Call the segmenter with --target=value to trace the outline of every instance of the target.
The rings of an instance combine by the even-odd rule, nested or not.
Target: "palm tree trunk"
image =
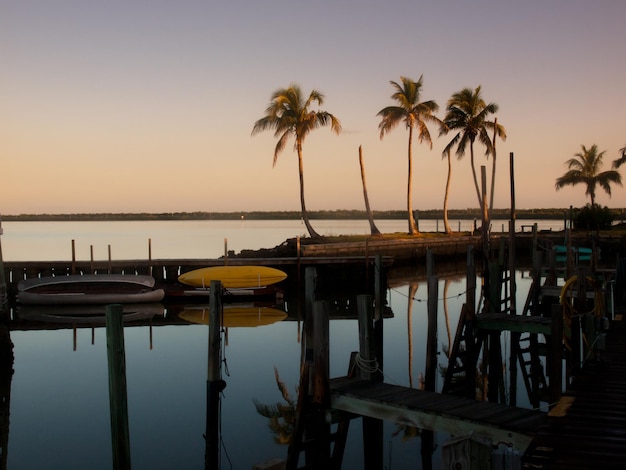
[[[447,234],[451,234],[451,229],[449,224],[448,215],[448,201],[449,191],[451,180],[451,173],[452,169],[451,160],[450,150],[448,150],[447,155],[448,167],[448,171],[446,185],[444,200],[443,209],[443,213],[444,227]]]
[[[472,173],[478,200],[479,206],[480,207],[482,211],[482,200],[478,183],[476,171],[474,162],[474,158],[473,139],[470,143],[470,157]]]
[[[299,142],[297,145],[298,162],[299,174],[300,193],[301,211],[301,215],[304,223],[309,233],[312,238],[320,238],[320,235],[314,230],[309,221],[307,212],[305,204],[304,191],[303,163],[301,144]]]
[[[375,224],[371,210],[368,196],[366,183],[365,172],[362,155],[362,148],[363,147],[359,146],[359,160],[361,172],[361,176],[365,203],[370,229],[372,235],[381,235],[381,233]]]
[[[407,201],[408,223],[409,234],[414,235],[418,235],[419,233],[413,214],[412,205],[412,144],[413,128],[412,125],[409,129],[408,156],[408,173],[407,196]]]

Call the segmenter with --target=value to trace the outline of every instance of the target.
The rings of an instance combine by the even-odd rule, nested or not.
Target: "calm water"
[[[39,331],[11,330],[15,359],[11,388],[8,451],[8,469],[108,469],[112,467],[106,341],[104,327]],[[176,325],[126,327],[125,333],[128,403],[132,465],[134,469],[204,469],[208,326],[183,322]],[[96,259],[105,259],[110,244],[113,259],[134,259],[146,257],[150,238],[153,258],[183,258],[216,257],[223,254],[225,237],[229,249],[273,247],[288,238],[305,234],[304,226],[298,221],[253,221],[187,222],[115,222],[3,223],[2,249],[4,260],[49,260],[70,259],[72,239],[76,241],[77,259],[89,259],[91,245]],[[288,389],[292,399],[296,401],[301,347],[299,340],[302,325],[293,319],[265,326],[228,328],[223,337],[225,365],[222,375],[227,384],[221,403],[222,468],[247,469],[269,458],[286,456],[287,447],[276,444],[267,419],[257,413],[254,401],[270,405],[284,402],[274,376],[275,369]],[[426,284],[419,283],[413,300],[409,298],[409,285],[395,286],[388,291],[388,302],[395,316],[385,321],[385,381],[401,385],[418,387],[420,374],[425,372],[426,332]],[[465,290],[465,279],[441,279],[439,288],[438,367],[448,365],[444,350],[454,335]],[[350,352],[358,350],[358,321],[333,319],[330,326],[331,376],[345,375]],[[385,462],[389,469],[420,468],[420,439],[404,440],[395,424],[385,423]],[[351,423],[343,469],[363,468],[360,419]],[[368,233],[366,221],[313,221],[317,230],[326,234]],[[529,279],[518,272],[518,309],[523,307]],[[405,231],[405,221],[376,222],[383,232]],[[436,444],[439,449],[449,436],[436,433]],[[441,388],[443,381],[439,374],[436,387]],[[293,306],[287,304],[284,309],[293,314]],[[520,383],[518,397],[526,394]],[[420,229],[428,230],[423,220]]]

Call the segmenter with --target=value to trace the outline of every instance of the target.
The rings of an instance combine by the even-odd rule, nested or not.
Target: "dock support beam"
[[[127,399],[124,335],[123,328],[123,308],[121,304],[106,305],[106,328],[109,383],[110,412],[113,461],[113,468],[119,470],[131,468]]]
[[[220,281],[211,281],[210,286],[208,356],[207,375],[207,393],[205,444],[205,469],[219,469],[219,451],[220,447],[219,424],[219,410],[220,394],[227,384],[221,379],[221,343],[220,339],[221,329],[222,302],[221,295],[222,285]]]
[[[374,342],[373,307],[371,295],[359,295],[357,298],[357,304],[359,331],[359,352],[362,368],[358,370],[358,376],[364,380],[369,380],[382,381],[382,377],[378,375],[378,365],[375,354],[377,348]],[[363,416],[363,425],[364,470],[379,470],[383,468],[383,421],[379,419]]]

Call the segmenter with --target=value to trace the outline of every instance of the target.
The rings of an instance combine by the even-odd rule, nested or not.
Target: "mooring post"
[[[108,248],[108,272],[109,274],[112,273],[112,257],[111,246],[109,243]]]
[[[1,237],[3,233],[1,217],[0,219],[0,315],[2,315],[8,311],[8,297],[6,283],[6,279],[3,260],[2,253],[2,248]]]
[[[378,369],[375,353],[376,349],[374,342],[373,321],[373,312],[372,297],[369,295],[358,295],[357,300],[358,321],[359,329],[359,354],[360,358],[358,359],[359,369],[357,372],[359,377],[365,380],[371,380]],[[383,468],[383,421],[378,419],[367,417],[363,417],[363,432],[364,466],[364,470],[378,470]]]
[[[369,295],[357,295],[357,302],[358,321],[359,335],[359,354],[360,358],[357,362],[361,366],[358,371],[358,377],[364,380],[371,380],[375,370],[373,365],[376,362],[373,329],[373,318],[372,297]]]
[[[469,309],[469,312],[472,316],[476,311],[476,271],[475,269],[473,247],[470,244],[467,248],[466,265],[466,304]]]
[[[374,296],[374,330],[375,354],[378,364],[378,371],[375,376],[375,380],[383,382],[384,378],[381,371],[383,370],[384,358],[383,352],[384,348],[384,324],[383,320],[384,306],[386,295],[386,283],[383,271],[383,263],[381,254],[375,257]]]
[[[221,379],[221,348],[220,341],[222,306],[221,291],[223,286],[219,280],[214,280],[210,282],[209,327],[207,373],[207,397],[205,443],[205,469],[219,469],[219,408],[220,394],[227,384]]]
[[[148,273],[151,277],[153,272],[152,259],[152,247],[151,238],[149,238],[148,241],[148,262],[149,260]]]
[[[90,273],[93,274],[94,274],[94,258],[93,245],[90,245]]]
[[[117,470],[130,469],[130,445],[129,438],[125,358],[123,323],[123,308],[121,304],[106,305],[106,329],[108,362],[111,429],[113,460],[113,468]]]
[[[312,323],[313,325],[312,312],[313,304],[315,300],[315,296],[317,277],[317,272],[315,267],[307,267],[305,270],[305,294],[303,310],[304,312],[304,340],[305,356],[306,360],[311,360],[310,353],[313,344],[312,341]]]
[[[437,341],[438,297],[438,279],[435,275],[428,276],[428,320],[427,339],[426,358],[425,381],[425,390],[431,391],[435,391],[435,385],[437,370]]]
[[[76,262],[75,245],[75,241],[73,238],[71,241],[71,255],[72,259],[71,264],[71,274],[75,274],[76,268]]]
[[[312,402],[327,407],[329,406],[329,320],[329,308],[327,302],[323,301],[315,301],[312,308],[313,314],[313,370],[314,368],[313,393]]]
[[[291,470],[297,470],[300,452],[305,451],[305,463],[307,468],[330,468],[330,424],[326,419],[326,413],[330,405],[329,352],[329,310],[327,302],[317,301],[311,305],[312,315],[306,320],[312,323],[310,342],[306,350],[305,357],[301,365],[300,382],[293,434],[284,468]]]
[[[437,332],[438,306],[438,279],[434,274],[434,258],[430,248],[427,252],[428,292],[427,304],[428,312],[427,344],[426,351],[426,359],[424,379],[424,390],[429,391],[435,391],[436,386],[437,364],[437,347],[438,343]],[[432,468],[432,457],[435,451],[434,436],[434,432],[430,430],[422,430],[421,435],[421,446],[422,468]]]
[[[550,404],[556,404],[561,397],[562,393],[563,343],[563,314],[561,305],[555,304],[552,307],[552,317],[550,343],[550,351],[548,368],[549,378],[549,388]]]

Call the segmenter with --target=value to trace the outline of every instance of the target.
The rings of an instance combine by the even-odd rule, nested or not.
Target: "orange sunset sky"
[[[510,2],[486,0],[292,1],[113,0],[109,1],[24,0],[1,2],[0,21],[0,175],[0,214],[44,213],[299,210],[297,163],[291,141],[272,169],[275,140],[271,132],[251,137],[252,125],[264,112],[274,90],[297,82],[307,94],[313,87],[326,95],[322,108],[340,118],[344,131],[339,137],[325,127],[310,134],[304,147],[306,201],[309,210],[364,209],[357,150],[363,146],[370,200],[373,210],[406,208],[407,132],[401,125],[380,141],[377,112],[392,103],[390,80],[424,77],[423,99],[437,100],[442,118],[449,95],[463,88],[481,86],[485,100],[499,104],[498,122],[507,128],[508,140],[498,143],[497,208],[509,207],[509,152],[515,152],[517,208],[580,207],[588,201],[581,186],[554,191],[555,179],[566,171],[564,163],[584,146],[596,145],[605,152],[606,170],[626,144],[626,3],[622,0],[566,0]],[[447,167],[440,153],[448,141],[434,130],[434,149],[414,141],[414,209],[442,209]],[[453,162],[450,208],[476,207],[468,157]],[[599,189],[597,202],[610,207],[626,207],[626,189],[615,185],[611,199]],[[492,165],[477,147],[477,165]]]

